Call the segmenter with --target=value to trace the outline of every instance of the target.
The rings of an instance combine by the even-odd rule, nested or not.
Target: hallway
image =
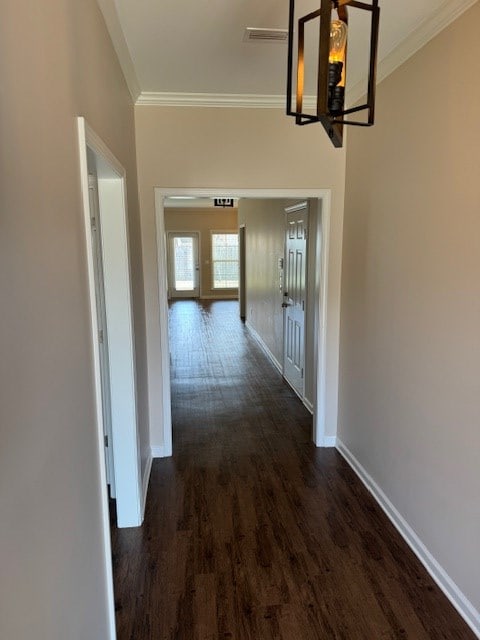
[[[342,457],[334,450],[316,449],[311,440],[312,418],[257,345],[239,318],[237,301],[198,302],[187,300],[172,303],[170,321],[174,457],[154,461],[143,528],[112,531],[118,640],[331,640],[372,640],[406,638],[413,640],[468,640],[475,637],[436,586]]]

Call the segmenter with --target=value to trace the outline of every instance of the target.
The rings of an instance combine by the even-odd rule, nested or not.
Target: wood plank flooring
[[[141,529],[112,530],[118,640],[376,640],[399,639],[424,640],[474,640],[474,636],[445,598],[341,456],[334,450],[317,450],[311,442],[311,417],[263,354],[238,317],[237,302],[226,301],[211,302],[177,301],[171,307],[172,396],[174,429],[174,458],[154,461],[147,502],[145,523]]]

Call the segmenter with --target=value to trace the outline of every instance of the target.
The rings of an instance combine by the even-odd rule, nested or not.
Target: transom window
[[[239,256],[238,233],[234,232],[212,232],[211,236],[212,242],[212,257],[213,289],[223,289],[238,288],[239,284]]]

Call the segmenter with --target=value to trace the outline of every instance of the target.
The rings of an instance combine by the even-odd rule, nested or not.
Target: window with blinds
[[[223,289],[238,288],[239,284],[239,255],[238,234],[233,232],[226,232],[220,233],[216,232],[212,232],[211,236],[212,242],[212,262],[213,284],[213,289]]]

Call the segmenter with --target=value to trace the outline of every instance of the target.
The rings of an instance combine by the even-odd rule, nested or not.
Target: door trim
[[[90,227],[90,205],[88,195],[88,149],[96,156],[99,208],[103,233],[102,240],[107,328],[111,394],[113,447],[118,527],[140,526],[143,520],[142,507],[142,485],[140,455],[138,440],[135,353],[131,293],[126,184],[126,171],[102,141],[82,118],[78,118],[78,126],[80,146],[80,161],[90,305],[90,315],[97,416],[97,427],[101,432],[101,447],[103,464],[103,421],[101,409],[100,363],[98,349],[98,330],[91,232]]]
[[[105,449],[107,480],[110,486],[109,492],[110,498],[115,498],[115,477],[113,447],[112,418],[110,374],[110,368],[108,358],[108,336],[106,312],[105,280],[103,267],[102,238],[97,172],[90,174],[90,166],[88,166],[89,172],[89,212],[92,223],[91,230],[93,257],[94,276],[96,292],[96,303],[97,313],[100,312],[97,321],[103,338],[99,340],[100,372],[102,395],[102,415],[104,422],[104,437],[108,440]]]
[[[98,334],[98,327],[96,309],[92,240],[91,242],[88,178],[87,146],[94,145],[98,148],[101,141],[88,126],[84,118],[80,117],[77,120],[77,127],[79,146],[81,185],[84,217],[84,227],[86,239],[86,257],[89,289],[90,311],[90,322],[92,337],[93,365],[95,400],[95,417],[97,436],[97,448],[100,488],[99,486],[102,527],[103,559],[105,574],[105,583],[109,632],[109,640],[115,640],[116,636],[115,609],[113,585],[113,574],[110,525],[106,469],[104,453],[104,438],[99,347],[95,338]]]
[[[164,198],[171,196],[226,197],[241,198],[264,198],[295,199],[303,200],[311,198],[319,200],[319,212],[316,233],[317,237],[314,330],[315,341],[314,384],[315,391],[312,440],[319,447],[333,447],[335,438],[326,436],[327,425],[325,405],[327,400],[326,385],[327,378],[334,382],[328,398],[336,407],[338,392],[338,372],[333,361],[331,365],[332,371],[327,371],[327,308],[328,294],[331,194],[331,189],[253,189],[177,188],[155,187],[155,230],[157,249],[158,283],[161,360],[160,382],[162,391],[161,398],[163,410],[163,456],[172,456],[172,432],[168,322],[168,297],[166,273],[166,246],[164,212]],[[338,355],[338,337],[333,337],[336,341],[334,348]]]
[[[80,182],[83,211],[86,271],[88,287],[94,393],[94,418],[97,437],[97,460],[99,475],[97,486],[101,519],[102,551],[109,640],[115,640],[116,635],[109,505],[104,450],[104,437],[98,331],[90,215],[88,168],[88,149],[95,155],[98,172],[98,188],[100,215],[103,219],[103,236],[104,272],[107,318],[107,330],[110,338],[109,349],[112,398],[112,420],[114,460],[118,518],[118,526],[139,526],[142,521],[142,486],[138,441],[134,341],[130,283],[126,181],[126,171],[101,139],[89,126],[83,117],[77,117],[77,124]]]

